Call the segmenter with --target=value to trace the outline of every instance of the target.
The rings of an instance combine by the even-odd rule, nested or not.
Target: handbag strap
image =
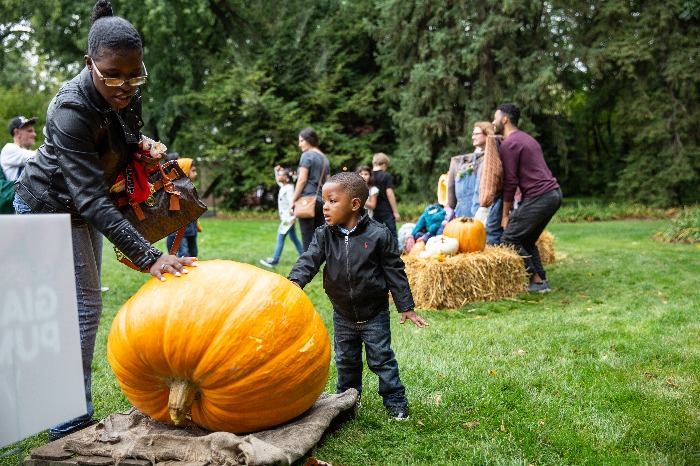
[[[325,157],[324,155],[319,153],[320,156],[321,154],[322,160],[322,168],[317,187],[316,193],[316,197],[317,199],[318,195],[321,185],[321,180],[322,180],[325,173]]]

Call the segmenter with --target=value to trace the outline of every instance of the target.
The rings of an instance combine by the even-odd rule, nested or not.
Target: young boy
[[[374,184],[379,190],[373,217],[377,222],[385,224],[394,237],[397,238],[397,233],[396,222],[401,219],[398,210],[395,195],[393,189],[393,178],[387,171],[390,159],[385,153],[375,153],[372,160],[373,168],[372,178]]]
[[[390,416],[397,420],[407,420],[409,415],[405,389],[399,377],[398,363],[390,346],[391,341],[388,291],[391,291],[397,309],[401,314],[400,325],[408,319],[420,328],[429,325],[424,319],[415,313],[413,300],[396,241],[386,228],[370,219],[363,208],[369,192],[368,185],[358,173],[344,172],[335,175],[322,187],[323,211],[326,224],[316,229],[310,247],[299,259],[287,278],[303,289],[314,277],[324,262],[323,282],[325,290],[333,306],[335,360],[338,374],[337,392],[341,393],[350,388],[362,391],[362,344],[364,343],[368,367],[379,377],[379,393]]]

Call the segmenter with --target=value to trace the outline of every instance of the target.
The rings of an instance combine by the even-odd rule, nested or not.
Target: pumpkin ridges
[[[212,389],[205,384],[199,385],[203,396],[194,403],[192,410],[192,420],[200,425],[206,426],[216,422],[218,412],[224,417],[230,417],[232,412],[236,412],[243,408],[252,409],[251,400],[255,398],[261,386],[275,386],[276,397],[266,402],[264,408],[271,413],[267,415],[257,414],[262,418],[276,419],[275,424],[283,422],[293,415],[310,407],[324,387],[328,377],[329,365],[316,370],[317,365],[312,363],[320,354],[330,356],[330,344],[328,339],[317,344],[324,346],[307,351],[309,358],[296,358],[296,364],[285,367],[280,366],[279,361],[288,360],[287,352],[298,351],[298,347],[292,347],[248,373],[244,379],[228,385],[237,395],[235,399],[222,402],[211,395]],[[298,384],[295,380],[320,380],[316,386]],[[316,317],[324,332],[325,331],[321,320],[316,313]],[[285,387],[297,387],[293,391]],[[322,374],[307,374],[314,371]],[[274,367],[278,370],[268,370]]]
[[[279,355],[269,355],[266,344],[272,341],[278,346],[290,346],[295,340],[296,334],[291,332],[280,335],[274,328],[266,332],[255,335],[238,334],[233,331],[236,327],[246,327],[246,322],[233,313],[222,328],[219,337],[212,342],[205,358],[198,364],[194,374],[203,390],[211,386],[218,386],[223,378],[230,380],[232,366],[222,367],[218,362],[221,358],[221,354],[227,354],[230,350],[230,340],[239,338],[238,351],[247,359],[236,359],[231,361],[238,368],[236,379],[249,375],[253,372],[259,370],[263,364],[270,363],[272,359],[279,357]],[[245,317],[252,321],[259,320],[259,314]],[[259,346],[263,346],[260,350],[256,350]]]
[[[238,372],[237,379],[261,369],[262,365],[271,363],[280,357],[281,352],[274,356],[269,356],[269,343],[273,342],[275,347],[289,348],[300,336],[299,331],[311,331],[311,329],[296,328],[294,332],[278,332],[275,320],[263,328],[257,327],[258,332],[255,336],[246,333],[236,334],[236,328],[248,328],[247,321],[255,322],[266,318],[265,312],[273,302],[272,300],[260,302],[260,295],[248,289],[246,296],[251,298],[239,302],[228,316],[226,322],[221,326],[218,336],[210,343],[206,358],[200,361],[194,373],[194,377],[199,381],[203,390],[218,386],[222,380],[230,380],[230,372],[233,367],[222,367],[218,362],[221,357],[230,353],[230,340],[239,338],[239,353],[243,355],[248,359],[235,359],[235,366],[246,368],[244,372]],[[289,318],[307,321],[317,314],[308,300],[303,300],[299,303],[303,292],[295,287],[301,295],[297,295],[282,302],[275,299],[274,304],[282,307],[288,314],[292,309],[296,315]],[[255,305],[255,300],[262,310],[253,314],[246,311],[250,306]],[[247,351],[241,347],[242,340],[251,348]],[[274,287],[277,283],[269,283],[269,287]],[[287,281],[283,277],[276,275],[282,280]],[[283,313],[280,319],[286,319]],[[258,346],[262,346],[261,350],[256,350]]]

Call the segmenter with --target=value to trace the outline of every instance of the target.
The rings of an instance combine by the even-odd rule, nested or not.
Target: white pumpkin
[[[439,235],[429,238],[425,247],[426,256],[430,257],[434,255],[441,254],[448,256],[457,254],[459,247],[459,243],[457,239]]]

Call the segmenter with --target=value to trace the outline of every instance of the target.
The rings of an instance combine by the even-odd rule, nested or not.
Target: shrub
[[[695,205],[686,207],[679,211],[676,216],[672,219],[660,230],[654,234],[653,239],[661,241],[675,243],[679,243],[696,244],[700,243],[700,205]]]

